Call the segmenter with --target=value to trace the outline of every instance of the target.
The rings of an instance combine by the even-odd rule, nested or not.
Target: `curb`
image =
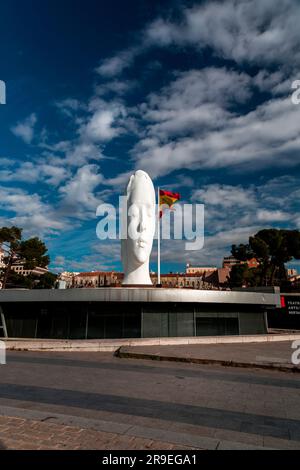
[[[283,365],[274,363],[275,364],[269,363],[243,362],[228,360],[197,358],[188,357],[166,356],[155,354],[140,353],[134,352],[122,351],[122,346],[117,350],[116,350],[114,355],[119,358],[136,359],[150,360],[163,361],[198,364],[209,365],[220,365],[226,367],[254,368],[277,371],[300,373],[300,367],[294,366],[295,365],[287,366]]]

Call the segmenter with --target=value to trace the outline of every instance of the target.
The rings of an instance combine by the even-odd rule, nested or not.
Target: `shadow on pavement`
[[[50,405],[59,406],[69,407],[100,412],[116,413],[153,419],[166,420],[214,428],[274,437],[291,440],[300,441],[300,420],[252,413],[245,411],[235,411],[208,407],[190,404],[177,403],[123,395],[104,394],[77,390],[63,389],[6,383],[1,383],[0,399],[16,400],[33,403]]]

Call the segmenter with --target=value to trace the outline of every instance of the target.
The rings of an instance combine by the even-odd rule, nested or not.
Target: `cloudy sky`
[[[220,265],[224,255],[229,254],[231,243],[246,242],[249,236],[262,228],[275,227],[300,228],[299,202],[300,138],[300,106],[292,103],[292,82],[300,77],[300,2],[296,0],[159,1],[147,0],[110,1],[76,0],[27,1],[6,0],[1,3],[0,51],[1,55],[0,78],[7,83],[7,105],[0,105],[0,225],[14,224],[23,227],[25,236],[39,235],[47,242],[51,257],[51,268],[79,271],[100,269],[121,269],[119,242],[101,241],[96,238],[96,207],[102,202],[116,204],[132,171],[142,169],[148,171],[155,184],[181,193],[183,202],[205,203],[205,244],[201,251],[184,251],[184,241],[164,242],[162,248],[162,271],[183,270],[185,262],[207,265]],[[155,246],[151,267],[156,270]]]

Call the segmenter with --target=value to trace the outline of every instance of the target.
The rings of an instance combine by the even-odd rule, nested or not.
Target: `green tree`
[[[256,269],[257,279],[257,285],[273,285],[276,283],[280,285],[287,281],[287,277],[285,264],[293,259],[300,259],[300,231],[295,230],[273,229],[264,229],[254,235],[249,237],[249,244],[232,245],[232,253],[238,260],[245,261],[253,257],[259,261],[259,268]]]
[[[31,289],[33,285],[34,280],[31,275],[26,276],[19,274],[16,272],[12,270],[9,275],[7,285],[11,288],[22,288]]]
[[[245,285],[246,281],[247,273],[245,272],[249,269],[248,268],[247,264],[239,264],[241,265],[236,265],[232,266],[229,277],[229,285],[231,288],[236,287],[242,287]]]
[[[230,272],[229,279],[229,285],[231,288],[236,287],[253,287],[257,285],[259,277],[259,273],[258,269],[254,268],[249,268],[247,263],[242,264],[233,266]]]
[[[22,235],[22,229],[14,226],[10,227],[4,227],[0,228],[0,244],[5,254],[4,259],[5,267],[1,269],[2,284],[2,288],[5,288],[7,281],[8,276],[15,258],[17,257],[17,253],[19,248]]]
[[[255,255],[251,252],[250,253],[250,249],[249,245],[241,244],[237,245],[232,245],[231,254],[237,259],[241,261],[245,261],[249,259]]]
[[[53,273],[49,272],[42,275],[35,279],[35,284],[34,288],[39,289],[49,289],[53,288],[57,280],[57,275]]]
[[[50,259],[47,253],[47,246],[39,238],[35,237],[26,240],[22,240],[22,229],[14,226],[12,227],[4,227],[0,228],[0,243],[5,253],[4,259],[5,265],[1,272],[2,282],[2,288],[5,288],[12,271],[11,268],[14,263],[23,261],[25,269],[33,269],[37,266],[44,267],[48,265],[50,261]]]

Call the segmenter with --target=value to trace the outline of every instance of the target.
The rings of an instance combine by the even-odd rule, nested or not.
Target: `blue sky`
[[[155,184],[181,193],[184,202],[205,203],[205,242],[202,251],[185,252],[183,241],[162,242],[162,272],[183,270],[186,262],[205,265],[221,265],[222,257],[230,252],[231,243],[246,242],[249,236],[262,228],[271,227],[299,228],[300,106],[291,102],[291,83],[300,77],[300,3],[296,0],[167,1],[65,1],[6,0],[1,3],[0,63],[0,79],[7,83],[7,105],[0,105],[0,225],[16,224],[24,228],[24,236],[38,235],[45,240],[50,252],[52,269],[77,271],[121,269],[119,241],[99,241],[96,237],[96,206],[102,202],[116,203],[131,173],[137,168],[148,171]],[[157,269],[154,246],[151,267]]]

